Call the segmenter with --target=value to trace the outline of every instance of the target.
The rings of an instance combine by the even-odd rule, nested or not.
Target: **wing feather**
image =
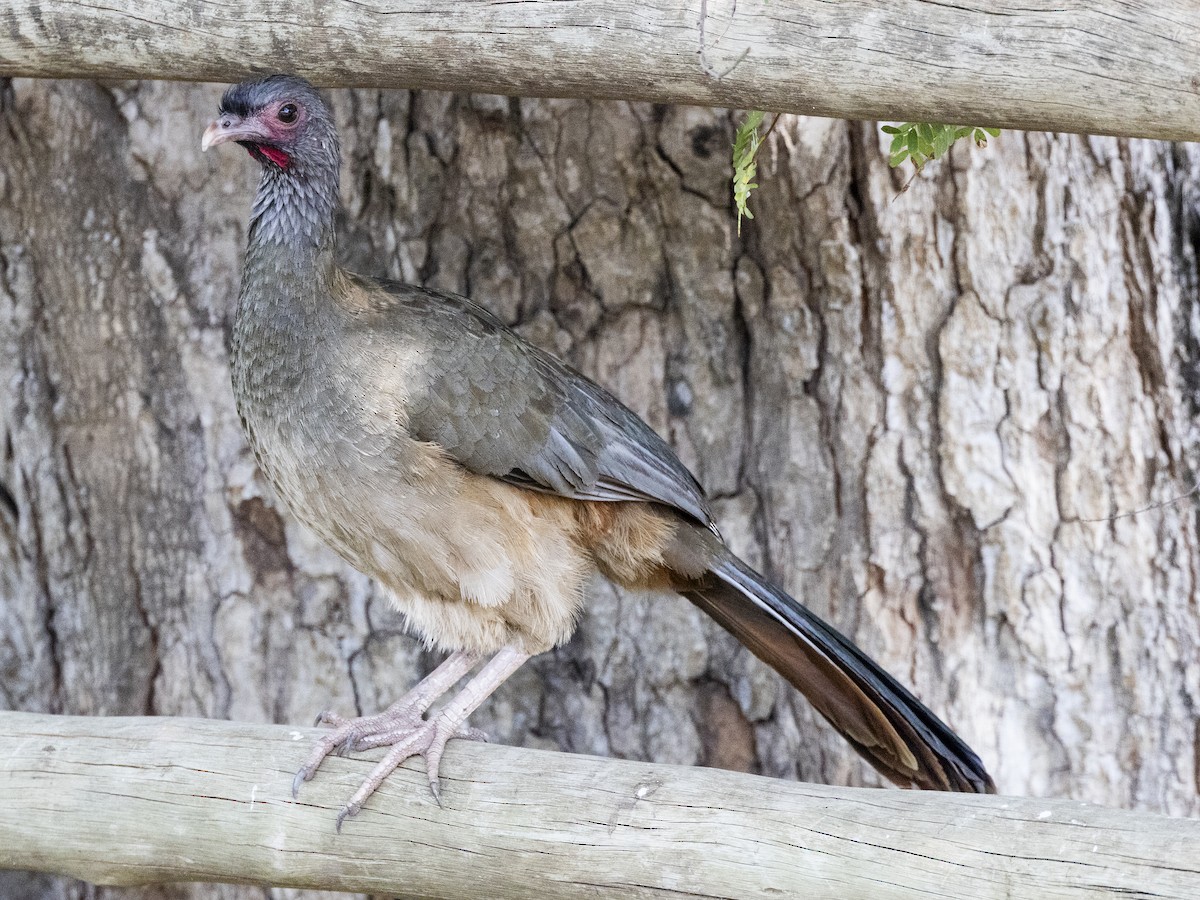
[[[520,486],[572,498],[602,501],[651,501],[671,506],[716,532],[703,489],[663,439],[613,395],[571,367],[524,340],[491,313],[459,295],[397,283],[355,277],[359,287],[371,296],[370,312],[394,320],[397,332],[425,353],[407,410],[409,431],[414,437],[439,444],[450,456],[471,471],[500,478]]]

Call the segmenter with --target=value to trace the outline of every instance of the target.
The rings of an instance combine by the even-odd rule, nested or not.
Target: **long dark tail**
[[[730,553],[710,569],[710,574],[700,582],[692,582],[682,593],[791,682],[858,752],[886,777],[899,785],[949,791],[995,793],[995,787],[977,755],[944,723],[859,648],[787,594]]]

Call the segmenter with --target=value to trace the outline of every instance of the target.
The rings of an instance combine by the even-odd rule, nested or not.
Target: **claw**
[[[336,729],[345,726],[348,720],[334,711],[330,710],[323,710],[316,718],[313,726],[328,726]]]
[[[297,800],[300,787],[304,782],[308,780],[307,774],[305,769],[302,769],[296,773],[293,779],[291,791],[293,800]]]

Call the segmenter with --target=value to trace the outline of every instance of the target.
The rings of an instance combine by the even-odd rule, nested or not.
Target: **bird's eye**
[[[286,103],[279,108],[277,114],[277,118],[282,122],[286,124],[290,124],[294,122],[298,115],[298,109],[295,103]]]

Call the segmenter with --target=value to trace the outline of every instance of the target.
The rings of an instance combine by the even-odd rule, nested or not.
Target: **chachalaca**
[[[735,556],[720,538],[702,489],[666,443],[641,419],[591,380],[517,335],[487,310],[451,293],[356,275],[335,260],[334,222],[341,160],[335,122],[318,92],[302,78],[278,75],[230,87],[203,136],[202,148],[236,141],[261,165],[232,340],[231,367],[237,407],[253,453],[281,500],[350,564],[380,581],[426,645],[451,653],[439,667],[384,713],[351,720],[326,712],[319,720],[333,727],[295,777],[295,791],[333,750],[391,746],[337,819],[355,814],[388,773],[410,756],[424,756],[433,795],[439,796],[438,764],[448,739],[472,735],[466,717],[528,658],[567,641],[574,629],[588,578],[595,569],[625,588],[670,588],[686,596],[797,687],[861,755],[891,781],[928,789],[989,792],[995,787],[975,753],[925,706],[851,642]],[[489,655],[491,660],[441,710],[426,720],[430,705]]]

